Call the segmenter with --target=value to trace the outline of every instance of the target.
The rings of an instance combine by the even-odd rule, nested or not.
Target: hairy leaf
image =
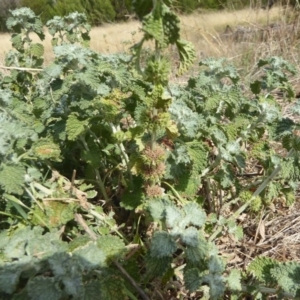
[[[165,257],[159,257],[161,258],[150,256],[152,255],[147,255],[146,260],[147,273],[149,277],[155,277],[164,275],[170,267],[171,265],[172,259],[173,258],[169,256]]]
[[[87,123],[86,121],[80,121],[76,115],[75,114],[71,114],[68,118],[66,125],[66,130],[68,137],[69,140],[75,140],[82,134],[83,134],[86,129]]]
[[[195,49],[194,48],[192,44],[184,40],[177,40],[176,43],[177,48],[179,53],[180,59],[180,63],[178,71],[178,75],[180,75],[184,73],[193,63],[196,57]]]
[[[133,187],[129,187],[122,196],[121,206],[128,210],[131,210],[136,208],[142,203],[143,191],[142,186],[142,182],[140,177],[134,177],[133,183]]]
[[[292,294],[294,296],[299,296],[300,294],[300,285],[299,281],[300,271],[300,266],[298,263],[294,262],[285,262],[287,263],[278,264],[274,266],[275,267],[270,270],[271,275],[275,278],[282,289],[287,292]]]
[[[230,273],[228,277],[227,278],[228,285],[231,290],[236,291],[240,291],[242,290],[241,281],[241,274],[239,270],[235,269],[233,269]]]
[[[105,252],[98,247],[96,242],[90,242],[84,246],[76,249],[73,252],[73,256],[79,259],[80,260],[80,264],[84,269],[89,270],[94,269],[98,267],[105,267],[107,266],[106,261],[106,257]]]
[[[102,276],[97,279],[90,280],[85,286],[85,294],[83,299],[88,300],[109,300],[122,299],[126,299],[126,295],[124,285],[123,278],[117,275],[112,272],[104,272]]]
[[[125,246],[123,242],[119,237],[113,236],[102,236],[97,239],[97,244],[100,249],[105,253],[107,261],[108,260],[118,259],[125,255],[126,250]]]
[[[24,181],[26,172],[24,167],[21,165],[10,165],[2,164],[0,167],[0,185],[4,190],[7,193],[13,193],[19,195],[21,195],[23,192]]]
[[[272,270],[278,263],[273,259],[266,257],[256,257],[250,264],[247,269],[248,271],[265,284],[272,284],[274,283],[274,279],[272,275]]]
[[[2,263],[0,263],[0,291],[9,294],[11,294],[16,291],[17,286],[19,281],[19,275],[20,277],[22,271],[17,265],[13,266],[2,265]]]
[[[205,212],[202,209],[197,203],[190,203],[184,206],[184,211],[186,215],[186,217],[190,224],[200,227],[204,225],[205,224],[206,216]]]
[[[176,251],[177,247],[174,239],[171,235],[166,232],[162,231],[158,231],[160,232],[155,232],[151,241],[151,245],[150,252],[152,257],[158,258],[167,257],[171,255]]]
[[[55,284],[55,278],[40,276],[36,276],[38,277],[31,278],[28,283],[27,287],[28,293],[32,300],[40,300],[42,296],[43,297],[42,299],[52,300],[56,300],[61,298],[62,294],[61,290],[57,284]]]
[[[184,272],[184,277],[185,287],[191,292],[193,292],[199,289],[202,283],[202,277],[198,269],[194,268],[192,269],[188,269],[188,270]]]
[[[44,55],[44,46],[42,44],[36,43],[32,43],[30,46],[29,51],[32,56],[41,57]]]
[[[50,159],[56,161],[61,161],[60,154],[60,147],[50,139],[48,138],[41,138],[33,144],[32,149],[34,153],[34,155],[40,158],[41,159]]]

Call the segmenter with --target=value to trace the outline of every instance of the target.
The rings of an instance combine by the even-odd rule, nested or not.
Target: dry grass
[[[213,32],[220,31],[224,30],[227,25],[234,27],[238,25],[258,24],[263,25],[279,20],[282,15],[284,8],[280,7],[275,7],[271,10],[255,9],[245,9],[237,11],[224,11],[210,12],[202,14],[193,14],[186,16],[180,17],[183,25],[183,33],[192,38],[191,34],[193,30],[198,29],[208,32]]]
[[[257,24],[261,26],[278,20],[283,14],[283,8],[276,7],[269,11],[260,9],[256,10],[246,9],[238,11],[228,12],[228,11],[205,13],[197,13],[186,16],[181,16],[182,28],[182,36],[194,44],[198,53],[203,53],[208,56],[227,56],[223,48],[216,44],[212,44],[211,38],[218,36],[218,33],[223,31],[227,24],[234,28],[238,25]],[[123,51],[127,49],[129,45],[138,40],[140,23],[135,21],[118,24],[108,24],[92,29],[91,34],[91,48],[102,53],[114,53]],[[5,53],[11,49],[10,36],[7,34],[1,34],[1,40],[0,59],[3,59]],[[51,36],[47,33],[45,42],[44,40],[46,63],[53,59],[53,54],[51,48]]]
[[[2,33],[0,36],[1,45],[0,52],[0,64],[4,64],[3,63],[5,57],[5,53],[7,53],[11,48],[10,35],[5,33],[6,34]]]
[[[128,49],[129,45],[130,45],[139,40],[137,36],[139,32],[140,23],[136,21],[132,21],[127,23],[113,24],[107,24],[100,27],[93,28],[90,33],[91,39],[91,47],[92,49],[101,53],[116,53],[124,51]],[[6,34],[0,34],[1,45],[0,52],[0,63],[4,61],[5,53],[12,49],[10,39],[10,35],[5,33]],[[43,42],[45,49],[45,64],[47,64],[53,60],[54,56],[52,49],[51,42],[51,36],[46,30],[46,37]],[[34,41],[38,41],[38,38],[36,36],[32,36]]]
[[[256,24],[259,26],[264,26],[264,25],[279,19],[283,9],[277,7],[271,11],[259,9],[255,10],[249,9],[245,9],[237,11],[227,11],[211,12],[200,14],[198,13],[185,16],[181,16],[181,26],[182,28],[181,33],[183,38],[193,43],[196,49],[197,54],[199,58],[204,56],[225,57],[231,58],[233,52],[235,56],[236,45],[228,45],[228,43],[224,42],[219,39],[219,35],[225,30],[226,26],[230,26],[233,30],[238,26],[243,25]],[[232,52],[227,50],[234,50]],[[240,53],[240,50],[236,51]]]
[[[249,28],[252,30],[262,30],[273,24],[282,24],[283,28],[293,21],[296,21],[294,17],[293,12],[283,7],[274,7],[271,11],[259,9],[255,10],[247,9],[230,12],[219,12],[196,15],[186,16],[182,18],[182,36],[193,43],[196,49],[198,58],[207,57],[225,57],[234,61],[234,64],[250,71],[252,66],[257,62],[259,58],[274,55],[280,55],[298,65],[298,54],[299,42],[296,36],[287,39],[287,32],[283,29],[279,31],[276,35],[272,32],[267,33],[267,39],[263,41],[252,39],[247,39],[237,42],[230,38],[226,39],[220,37],[220,33],[223,33],[228,24],[234,31],[241,26]],[[299,24],[297,23],[294,33],[300,32]]]
[[[224,39],[220,35],[228,25],[234,30],[240,26],[245,26],[254,30],[266,28],[269,24],[276,23],[285,26],[294,18],[292,12],[285,8],[277,6],[270,10],[254,9],[245,9],[237,11],[228,11],[197,13],[185,16],[180,16],[182,29],[181,32],[183,38],[193,43],[196,49],[197,57],[197,61],[205,57],[225,57],[230,60],[243,71],[244,75],[251,74],[257,61],[261,58],[276,55],[281,56],[290,61],[295,65],[299,66],[300,55],[299,46],[299,40],[297,36],[287,39],[287,34],[286,30],[282,30],[276,33],[276,37],[272,32],[268,33],[268,39],[263,41],[252,39],[245,40],[237,42],[229,38]],[[92,29],[90,34],[91,38],[91,48],[96,51],[102,53],[115,53],[127,51],[129,47],[140,39],[141,35],[140,29],[141,25],[138,21],[129,21],[131,22],[116,24],[108,24]],[[5,53],[11,49],[10,36],[7,34],[1,34],[0,64],[3,64]],[[45,50],[45,65],[49,64],[54,58],[51,43],[51,36],[46,32],[46,38],[44,42]],[[299,22],[297,23],[295,32],[300,32]],[[197,69],[196,65],[189,73],[193,73]],[[178,57],[174,54],[174,63]]]

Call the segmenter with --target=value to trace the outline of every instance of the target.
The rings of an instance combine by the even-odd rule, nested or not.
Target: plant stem
[[[106,202],[110,202],[110,200],[108,196],[102,179],[99,170],[97,168],[93,168],[94,171],[96,175],[97,183]],[[87,144],[83,135],[80,138],[86,151],[89,151],[90,153],[90,150]]]
[[[117,144],[122,156],[122,164],[125,168],[126,166],[127,173],[129,177],[130,182],[132,183],[132,175],[130,171],[129,164],[129,158],[126,152],[126,150],[123,144],[124,143],[119,143]],[[110,123],[111,128],[114,134],[115,133],[118,131],[121,131],[120,127],[118,125],[117,129],[113,123]]]
[[[300,299],[299,297],[296,297],[289,293],[281,291],[278,291],[278,289],[265,287],[264,286],[260,286],[258,287],[254,287],[257,289],[263,294],[276,295],[274,294],[278,295],[279,294],[285,298],[296,299]],[[242,285],[242,291],[247,293],[250,290],[248,289],[252,286]]]
[[[122,164],[127,167],[128,167],[129,159],[124,146],[123,143],[119,143],[117,144],[119,148],[119,149],[121,152],[123,158],[122,159]],[[111,127],[113,133],[115,133],[121,130],[119,129],[121,128],[116,128],[116,126],[112,123],[110,123],[110,127]]]
[[[162,183],[168,186],[171,190],[174,195],[179,201],[181,205],[183,205],[189,202],[188,201],[184,200],[175,189],[172,185],[165,181],[162,181]]]
[[[220,152],[219,152],[214,162],[207,168],[203,170],[200,176],[200,178],[204,177],[206,175],[216,167],[220,164],[222,156],[221,158],[221,156]]]
[[[114,264],[119,270],[123,275],[137,291],[140,295],[143,300],[150,300],[150,299],[146,294],[137,284],[134,280],[126,271],[117,261],[113,261]]]
[[[150,299],[145,293],[137,284],[134,280],[126,271],[117,261],[113,261],[113,263],[119,270],[122,274],[130,283],[137,291],[140,295],[143,300],[150,300]],[[91,238],[93,241],[97,240],[97,236],[88,226],[82,216],[83,215],[77,214],[75,214],[75,219],[83,228],[86,232]]]

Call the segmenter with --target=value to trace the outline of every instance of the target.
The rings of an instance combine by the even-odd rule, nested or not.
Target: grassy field
[[[282,18],[284,9],[277,7],[270,11],[260,9],[256,10],[247,9],[229,12],[229,11],[198,13],[181,16],[182,37],[187,40],[193,43],[199,56],[204,53],[208,56],[225,56],[223,49],[218,47],[221,45],[216,44],[212,47],[211,43],[218,35],[224,31],[227,25],[235,29],[238,25],[255,26],[264,26],[271,23],[279,21],[285,22],[286,17]],[[109,24],[97,28],[93,28],[91,32],[92,48],[100,52],[119,52],[124,50],[134,42],[139,39],[139,35],[140,23],[135,21],[126,23],[109,25]]]
[[[277,31],[276,38],[272,34],[272,32],[267,32],[269,38],[264,41],[250,39],[237,42],[228,36],[224,38],[222,34],[228,25],[234,33],[241,26],[250,30],[262,30],[272,24],[282,24],[283,26],[294,21],[293,33],[300,31],[291,11],[281,7],[275,7],[270,10],[256,9],[247,9],[236,11],[228,11],[197,13],[181,17],[182,37],[187,40],[191,41],[195,46],[198,60],[204,57],[225,57],[231,60],[246,73],[251,72],[251,68],[259,58],[274,55],[279,55],[289,60],[298,66],[299,62],[299,40],[294,37],[288,40],[286,30]],[[108,24],[95,28],[91,29],[91,48],[102,53],[115,53],[125,51],[135,42],[139,40],[140,30],[141,24],[137,20],[124,23],[116,24]],[[10,37],[9,34],[1,34],[0,64],[4,63],[5,53],[11,49]],[[45,50],[45,64],[48,64],[53,58],[53,54],[51,44],[51,36],[46,32],[46,38],[44,42]]]

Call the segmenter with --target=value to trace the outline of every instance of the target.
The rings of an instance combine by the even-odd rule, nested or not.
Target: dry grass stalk
[[[237,11],[229,11],[198,13],[180,17],[182,25],[182,29],[181,33],[184,38],[192,42],[195,46],[199,58],[204,55],[207,56],[214,56],[218,57],[223,56],[231,58],[242,54],[245,48],[238,45],[229,45],[220,39],[219,33],[224,31],[227,25],[233,28],[243,25],[255,24],[261,27],[281,19],[283,15],[284,9],[279,7],[275,7],[271,10],[261,10],[245,9]],[[107,24],[100,27],[93,28],[91,32],[91,48],[102,53],[115,53],[127,50],[130,45],[139,40],[139,34],[140,22],[130,20],[129,22],[117,24]],[[4,59],[5,53],[11,49],[10,34],[1,34],[1,39],[0,62]],[[45,63],[48,64],[53,58],[53,54],[51,44],[51,36],[46,32],[46,38],[44,42],[45,50]]]

